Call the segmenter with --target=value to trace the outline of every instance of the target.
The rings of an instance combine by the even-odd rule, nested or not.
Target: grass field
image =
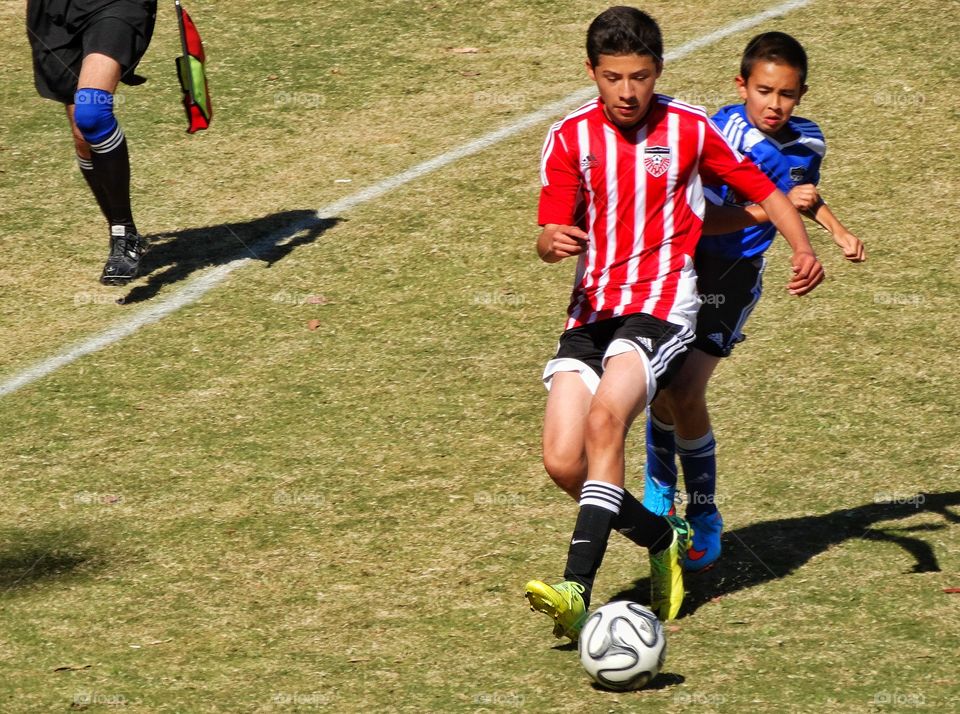
[[[811,57],[811,91],[798,113],[819,120],[830,142],[821,189],[835,211],[867,244],[868,262],[847,266],[825,234],[812,232],[829,278],[807,299],[787,296],[788,252],[779,244],[770,253],[766,292],[748,327],[749,339],[717,373],[710,395],[719,449],[725,556],[714,570],[690,581],[687,614],[668,628],[670,655],[664,672],[649,690],[619,695],[591,688],[571,647],[557,643],[521,597],[526,579],[559,577],[576,507],[549,482],[539,461],[539,431],[545,396],[538,377],[561,329],[573,265],[547,266],[534,256],[539,151],[550,120],[323,222],[310,213],[587,86],[581,62],[584,28],[605,3],[552,0],[468,2],[189,1],[207,46],[216,117],[208,133],[185,136],[173,64],[178,48],[172,4],[162,0],[156,35],[141,68],[149,83],[124,90],[118,114],[132,145],[136,220],[156,240],[147,275],[125,289],[98,285],[107,236],[77,169],[61,109],[34,94],[21,1],[0,5],[0,207],[0,376],[3,380],[174,295],[233,260],[252,258],[194,303],[1,399],[0,404],[0,711],[119,710],[153,712],[359,711],[951,711],[960,695],[956,666],[960,627],[960,577],[957,328],[960,165],[960,65],[954,47],[960,24],[956,3],[817,2],[699,49],[668,66],[657,89],[714,108],[735,100],[732,80],[743,45],[759,29],[783,29],[801,38]],[[773,2],[709,1],[643,5],[662,22],[668,50],[770,6]],[[593,599],[646,595],[647,559],[623,539],[613,537]],[[641,489],[642,447],[634,436],[627,486]]]

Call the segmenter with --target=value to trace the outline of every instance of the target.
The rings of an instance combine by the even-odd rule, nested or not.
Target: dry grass
[[[936,2],[913,3],[911,12],[873,1],[848,8],[822,2],[770,25],[796,33],[811,50],[813,90],[802,112],[821,121],[831,144],[822,187],[837,213],[868,242],[869,263],[847,267],[823,243],[830,280],[807,300],[784,295],[786,253],[773,250],[766,296],[735,359],[724,364],[712,390],[729,531],[724,565],[691,585],[695,610],[671,631],[668,676],[641,694],[608,694],[589,688],[572,652],[553,646],[545,623],[527,611],[518,592],[525,578],[558,572],[574,509],[543,476],[537,453],[543,394],[537,376],[560,327],[570,270],[537,263],[532,248],[539,148],[545,127],[535,129],[342,216],[344,221],[271,263],[243,268],[198,303],[3,400],[0,543],[0,694],[11,712],[119,704],[129,711],[516,710],[634,711],[641,707],[714,711],[898,711],[918,702],[943,710],[958,693],[951,663],[958,633],[952,587],[958,570],[957,503],[943,513],[874,504],[880,494],[957,493],[957,382],[944,350],[956,342],[956,169],[958,68],[948,41],[958,29]],[[206,136],[184,137],[170,65],[176,44],[171,17],[163,19],[144,69],[152,82],[127,94],[122,120],[135,146],[139,221],[160,235],[321,206],[583,86],[579,52],[585,25],[602,4],[563,3],[220,3],[196,1],[190,7],[209,46],[218,119]],[[0,15],[1,62],[13,110],[1,138],[4,246],[1,361],[12,372],[136,308],[103,303],[111,292],[94,284],[104,251],[55,106],[32,97],[22,31],[10,15]],[[660,86],[668,92],[723,101],[748,31],[670,66]],[[756,10],[745,3],[715,3],[695,11],[665,2],[648,6],[666,27],[669,46]],[[222,258],[238,248],[223,231],[170,239],[185,267],[155,291],[167,295],[203,269],[205,249]],[[598,582],[597,601],[633,588],[647,565],[631,546],[615,541]],[[941,571],[914,573],[909,537],[929,545]],[[183,154],[211,173],[183,170]],[[459,56],[447,49],[467,45],[483,51]],[[238,232],[255,239],[265,222]],[[37,263],[54,267],[27,281]]]

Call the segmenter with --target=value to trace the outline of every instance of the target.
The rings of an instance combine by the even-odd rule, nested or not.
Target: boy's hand
[[[814,184],[807,184],[796,185],[787,194],[787,196],[796,209],[800,212],[806,212],[816,207],[820,202],[820,197]]]
[[[824,280],[824,270],[818,258],[812,252],[797,252],[792,255],[792,267],[793,275],[787,287],[790,294],[800,296],[807,294]]]
[[[588,235],[578,227],[565,225],[546,225],[538,241],[538,252],[542,260],[549,263],[553,263],[568,257],[579,255],[586,250]]]
[[[848,231],[843,230],[833,234],[833,239],[843,252],[844,256],[848,261],[856,263],[863,262],[866,258],[864,246],[861,240]]]

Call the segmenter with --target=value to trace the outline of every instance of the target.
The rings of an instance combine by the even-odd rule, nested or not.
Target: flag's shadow
[[[127,305],[152,299],[164,286],[183,280],[196,271],[233,262],[247,258],[262,261],[269,267],[285,257],[297,247],[311,243],[342,219],[336,218],[320,218],[314,210],[290,210],[269,215],[249,221],[186,229],[174,232],[149,235],[151,247],[141,260],[140,278],[119,302]]]
[[[815,556],[844,541],[856,539],[894,543],[903,548],[912,558],[908,573],[940,572],[939,563],[929,543],[912,534],[941,530],[949,523],[960,523],[960,516],[948,508],[960,505],[960,491],[939,494],[918,494],[901,502],[873,503],[820,515],[766,521],[725,532],[722,537],[722,557],[713,568],[704,572],[684,576],[687,594],[680,617],[691,614],[702,605],[716,598],[790,575]],[[649,604],[649,578],[642,578],[612,597],[611,601],[624,599]],[[933,513],[942,516],[947,523],[896,527],[879,525],[887,521],[905,519],[923,513]]]

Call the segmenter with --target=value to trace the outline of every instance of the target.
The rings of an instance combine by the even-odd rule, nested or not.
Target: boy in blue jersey
[[[683,564],[686,571],[704,570],[720,556],[720,538],[723,522],[715,502],[716,474],[715,443],[706,402],[707,383],[720,360],[730,355],[734,346],[745,339],[742,328],[761,295],[761,280],[765,263],[763,255],[777,233],[762,207],[743,203],[729,187],[704,187],[711,204],[695,258],[701,300],[694,346],[675,380],[651,405],[647,428],[647,459],[644,505],[658,515],[673,512],[678,473],[675,458],[679,454],[688,496],[686,518],[693,525],[694,537]],[[743,104],[722,107],[712,119],[735,148],[753,160],[790,199],[797,209],[827,229],[850,262],[865,260],[863,243],[843,226],[816,191],[825,145],[823,134],[815,122],[792,115],[806,91],[807,57],[799,42],[783,32],[767,32],[753,38],[747,45],[736,82]]]

